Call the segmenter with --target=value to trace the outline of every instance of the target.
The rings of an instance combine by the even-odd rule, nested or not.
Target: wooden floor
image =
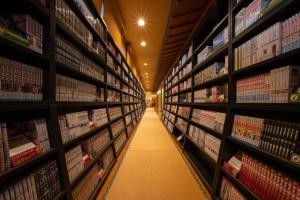
[[[98,200],[181,200],[185,199],[192,200],[208,199],[208,194],[201,183],[197,182],[190,167],[189,167],[184,159],[162,123],[153,109],[149,108],[144,115],[128,148],[123,154],[123,158],[120,158],[119,163],[112,172],[113,175],[109,178],[106,185],[98,196]]]

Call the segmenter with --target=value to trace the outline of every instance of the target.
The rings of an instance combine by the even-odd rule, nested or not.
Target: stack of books
[[[84,141],[83,140],[82,147],[83,150],[86,154],[91,155],[92,158],[95,158],[102,148],[109,143],[110,139],[109,129],[105,129],[97,133],[91,137]]]
[[[119,136],[115,139],[114,144],[116,151],[116,152],[120,152],[119,151],[126,140],[127,136],[126,138],[126,134],[124,130]]]
[[[234,137],[240,140],[250,144],[262,150],[270,153],[274,155],[294,163],[300,165],[300,153],[299,149],[300,145],[300,123],[295,123],[283,121],[267,119],[236,115],[235,115],[232,133],[232,137]]]
[[[216,78],[226,74],[228,74],[228,68],[225,68],[225,64],[223,63],[214,63],[212,65],[197,73],[194,77],[195,81],[194,79],[195,84],[201,84]]]
[[[107,92],[108,92],[107,95],[107,102],[120,102],[121,100],[121,93],[117,91],[108,89]]]
[[[121,130],[122,129],[125,127],[124,124],[123,118],[120,119],[115,122],[111,124],[111,127],[113,136],[117,135]]]
[[[222,182],[221,188],[220,191],[220,196],[222,200],[233,200],[231,199],[238,200],[247,200],[242,194],[240,191],[239,192],[226,177],[223,177]]]
[[[225,120],[226,114],[224,113],[217,112],[204,110],[198,109],[193,109],[192,118],[193,121],[211,129],[212,129],[220,133],[223,133],[223,131]]]
[[[73,182],[78,176],[83,169],[84,169],[83,154],[81,147],[81,145],[79,145],[65,153],[65,159],[66,161],[68,174],[70,182]]]
[[[97,86],[85,82],[70,78],[69,77],[58,74],[56,76],[56,100],[58,101],[62,101],[83,102],[92,102],[96,101],[100,98],[97,94]]]
[[[35,100],[39,101],[43,100],[43,70],[29,65],[12,60],[0,57],[0,79],[1,83],[0,92],[0,99],[5,100]]]
[[[120,106],[118,107],[110,107],[108,110],[110,118],[110,120],[112,120],[122,115],[122,111]]]
[[[0,192],[0,199],[10,200],[13,199],[38,199],[42,200],[53,199],[60,193],[62,189],[59,176],[57,165],[56,161],[51,161],[34,168],[30,174],[20,179],[15,183],[11,185]]]

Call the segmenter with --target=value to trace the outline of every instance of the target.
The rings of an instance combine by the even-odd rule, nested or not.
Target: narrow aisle
[[[103,199],[108,200],[184,200],[182,199],[195,200],[206,199],[204,194],[184,160],[158,116],[153,109],[149,108],[146,112],[130,144],[119,169],[111,185]]]

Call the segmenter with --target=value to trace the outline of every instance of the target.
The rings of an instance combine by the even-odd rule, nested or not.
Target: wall
[[[127,55],[126,54],[126,43],[125,38],[123,33],[124,21],[120,11],[120,9],[116,0],[112,1],[111,0],[107,0],[105,1],[104,10],[104,20],[107,26],[108,30],[113,38],[116,44],[125,58],[131,69],[133,73],[137,78],[140,83],[141,83],[140,79],[140,76],[137,70],[137,66],[135,58],[130,48],[128,48]],[[93,0],[93,1],[99,12],[100,14],[101,12],[102,4],[102,0]]]

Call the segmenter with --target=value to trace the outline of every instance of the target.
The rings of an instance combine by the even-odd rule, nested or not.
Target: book
[[[220,196],[222,200],[246,200],[246,199],[242,193],[235,187],[233,185],[226,177],[223,177],[220,192]]]
[[[107,92],[107,102],[120,102],[121,100],[121,93],[117,91],[108,89]]]
[[[81,145],[78,145],[65,153],[65,157],[67,168],[69,179],[71,183],[75,180],[83,169],[84,169],[83,154],[82,150]]]
[[[185,107],[179,106],[178,109],[177,114],[182,117],[188,119],[189,118],[190,108],[191,107]]]
[[[242,141],[252,145],[257,148],[270,153],[276,156],[299,165],[300,163],[300,127],[299,123],[295,123],[291,122],[276,120],[251,117],[247,116],[235,115],[234,120],[232,132],[232,137],[236,138]]]
[[[243,79],[237,81],[236,87],[237,93],[236,99],[237,103],[290,103],[290,95],[297,90],[300,85],[300,70],[299,66],[285,66],[272,70],[268,73],[261,74],[251,77]]]
[[[121,148],[125,142],[127,138],[125,131],[124,131],[115,139],[114,144],[116,152],[118,152],[122,149]]]
[[[123,118],[120,119],[111,124],[112,135],[115,136],[125,127],[124,123]]]
[[[210,88],[202,89],[194,91],[194,102],[197,103],[222,103],[227,102],[228,85],[226,82],[225,84],[218,86],[214,86]]]
[[[0,193],[0,199],[6,200],[15,199],[22,199],[27,200],[31,199],[35,200],[39,199],[44,200],[53,199],[62,191],[59,174],[56,161],[52,160],[38,166],[30,173],[24,176],[20,177],[17,182],[13,183],[8,186],[3,187],[3,189]]]
[[[219,62],[217,62],[207,67],[203,70],[197,73],[194,77],[194,83],[195,85],[204,83],[216,78],[224,75],[228,73],[228,65],[226,69],[225,67],[225,63]]]
[[[223,131],[225,120],[226,115],[225,113],[210,111],[198,109],[193,109],[192,117],[192,121],[193,121],[206,127],[214,130],[220,133],[223,133]]]
[[[110,116],[110,120],[112,120],[122,115],[122,111],[120,106],[118,107],[110,107],[108,110]]]
[[[6,58],[0,57],[0,82],[1,80],[0,89],[0,100],[10,100],[19,101],[23,100],[27,101],[41,101],[43,98],[43,70],[29,65],[12,60]]]
[[[56,74],[56,100],[58,101],[62,101],[83,102],[94,102],[99,100],[100,96],[97,91],[97,86],[92,84],[91,84],[61,75],[60,74]]]
[[[177,116],[177,120],[175,124],[178,129],[183,133],[185,134],[186,133],[188,124],[187,121],[182,118],[178,117]]]

